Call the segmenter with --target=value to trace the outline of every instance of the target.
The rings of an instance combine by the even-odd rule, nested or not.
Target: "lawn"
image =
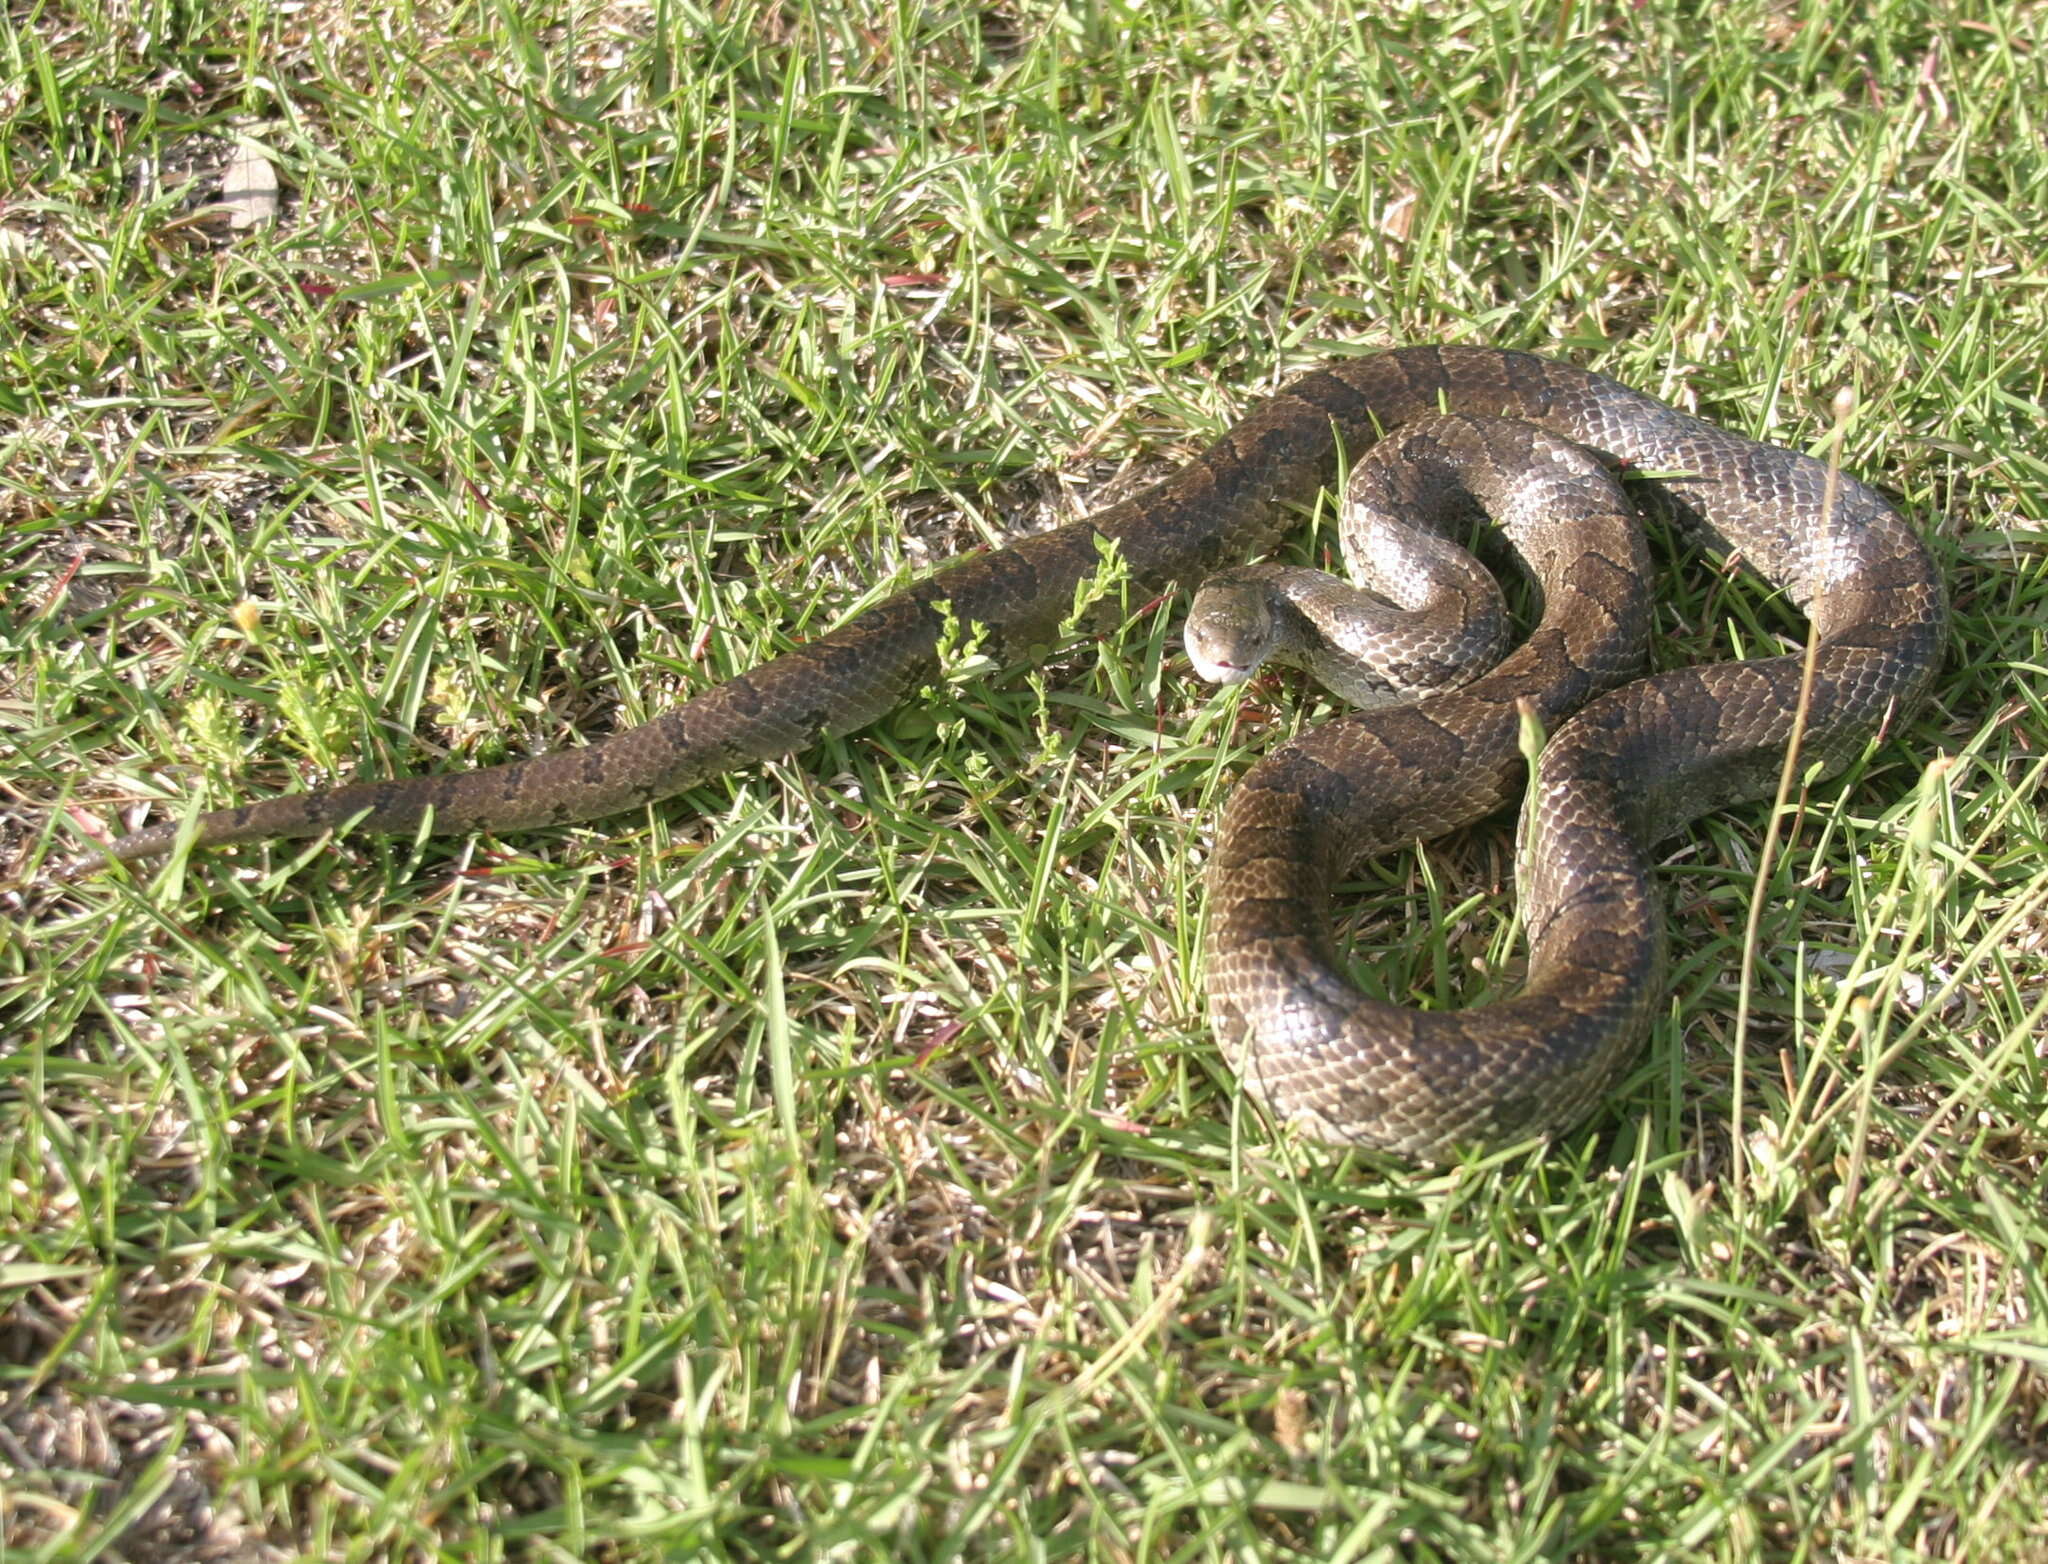
[[[0,1370],[0,1560],[2024,1560],[2048,1557],[2048,708],[2048,252],[2048,7],[2034,0],[1395,6],[1055,3],[491,5],[12,0],[0,39],[0,351]],[[1675,970],[1651,1042],[1592,1120],[1548,1143],[1428,1169],[1302,1143],[1243,1103],[1216,1054],[1201,996],[1202,864],[1232,778],[1328,704],[1289,679],[1222,697],[1192,679],[1169,600],[1022,670],[957,658],[921,697],[865,731],[594,825],[479,838],[306,840],[31,885],[95,835],[337,778],[462,769],[616,731],[838,623],[937,562],[1130,495],[1319,358],[1439,340],[1529,348],[1591,366],[1759,439],[1824,450],[1838,391],[1856,394],[1842,464],[1887,491],[1937,552],[1956,607],[1950,657],[1927,707],[1780,817],[1758,804],[1705,821],[1662,852]],[[1379,989],[1439,1008],[1511,992],[1521,959],[1508,818],[1359,869],[1342,939]],[[1662,665],[1796,647],[1802,628],[1753,582],[1656,534]],[[1321,512],[1290,552],[1328,552]]]

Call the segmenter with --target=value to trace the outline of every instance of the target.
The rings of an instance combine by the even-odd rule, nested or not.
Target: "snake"
[[[1906,718],[1926,694],[1942,657],[1947,599],[1929,549],[1876,491],[1811,456],[1737,435],[1594,371],[1516,350],[1458,344],[1405,347],[1326,362],[1260,402],[1204,450],[1144,492],[1077,521],[950,562],[814,640],[802,643],[642,724],[579,746],[468,771],[346,784],[167,819],[100,846],[100,858],[133,863],[173,851],[341,832],[512,832],[594,819],[650,804],[729,771],[865,727],[931,680],[948,639],[970,624],[990,657],[1027,661],[1053,647],[1109,554],[1142,594],[1188,585],[1272,546],[1338,468],[1387,446],[1450,471],[1454,446],[1476,447],[1481,471],[1435,481],[1486,504],[1496,468],[1554,473],[1494,498],[1497,522],[1534,577],[1542,609],[1526,640],[1469,684],[1321,722],[1253,764],[1225,799],[1207,871],[1206,987],[1214,1033],[1243,1088],[1277,1120],[1320,1140],[1431,1161],[1565,1131],[1586,1114],[1645,1039],[1663,999],[1667,941],[1649,868],[1653,847],[1704,813],[1770,793],[1793,742],[1806,775],[1836,770]],[[1423,1010],[1374,999],[1351,974],[1335,941],[1333,895],[1361,860],[1491,815],[1526,793],[1516,877],[1529,958],[1519,993],[1469,1010]],[[1639,676],[1650,570],[1631,500],[1638,489],[1686,535],[1745,564],[1804,613],[1811,631],[1805,648]],[[1572,492],[1564,521],[1536,502],[1552,487]],[[1600,473],[1649,475],[1617,500]],[[1533,769],[1531,732],[1547,735]]]

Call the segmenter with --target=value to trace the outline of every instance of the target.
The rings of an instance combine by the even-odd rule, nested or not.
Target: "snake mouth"
[[[1218,659],[1190,651],[1189,656],[1195,672],[1204,681],[1223,686],[1228,686],[1246,682],[1256,670],[1256,664],[1240,663]]]

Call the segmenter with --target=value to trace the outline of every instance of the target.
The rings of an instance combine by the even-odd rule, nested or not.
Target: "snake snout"
[[[1246,682],[1258,670],[1256,662],[1244,662],[1210,655],[1189,644],[1187,649],[1190,661],[1197,675],[1207,682],[1221,686],[1230,686]]]

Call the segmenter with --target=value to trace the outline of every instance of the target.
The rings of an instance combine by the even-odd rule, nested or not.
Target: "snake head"
[[[1223,574],[1206,581],[1195,596],[1183,628],[1183,643],[1198,676],[1221,687],[1243,683],[1254,675],[1280,643],[1284,631],[1270,589],[1265,582]]]

